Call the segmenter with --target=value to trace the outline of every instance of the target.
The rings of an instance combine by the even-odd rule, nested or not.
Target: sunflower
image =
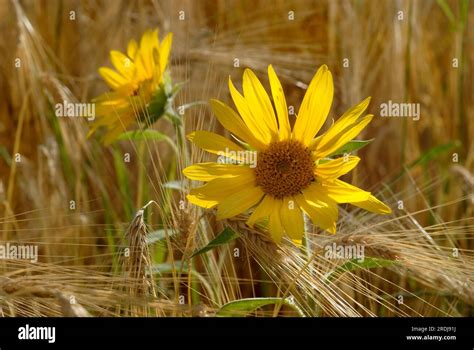
[[[104,139],[105,144],[109,144],[115,140],[136,121],[149,125],[163,115],[169,98],[172,93],[165,75],[167,65],[172,42],[172,33],[167,34],[160,44],[157,28],[156,30],[147,30],[142,36],[139,44],[133,39],[129,41],[126,54],[114,50],[110,51],[110,59],[116,70],[106,67],[100,67],[99,73],[107,84],[112,90],[105,93],[94,99],[96,115],[96,119],[91,126],[89,136],[99,128],[103,126],[107,129]]]
[[[235,87],[229,77],[229,89],[238,113],[217,99],[209,101],[214,113],[221,124],[235,136],[237,144],[215,133],[204,131],[194,131],[187,138],[199,147],[233,162],[217,163],[210,162],[192,165],[182,171],[188,179],[208,182],[202,186],[191,190],[187,197],[189,202],[204,208],[217,207],[217,219],[226,219],[253,209],[247,223],[251,227],[257,224],[266,224],[273,240],[279,244],[285,233],[295,242],[301,242],[304,231],[304,212],[314,224],[331,233],[335,233],[338,214],[338,204],[349,203],[374,213],[385,214],[391,213],[391,209],[368,192],[343,181],[338,178],[355,168],[361,158],[346,154],[341,157],[333,157],[335,153],[360,133],[372,121],[373,115],[362,116],[370,101],[369,97],[350,109],[325,132],[319,136],[315,137],[325,122],[332,103],[334,89],[332,75],[325,64],[319,69],[308,87],[292,130],[290,125],[285,97],[280,81],[270,64],[268,69],[273,105],[262,84],[250,69],[246,69],[243,75],[243,96]],[[251,164],[249,153],[256,152],[256,164]]]

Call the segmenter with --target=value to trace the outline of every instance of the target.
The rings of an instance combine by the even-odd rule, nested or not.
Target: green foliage
[[[8,149],[4,146],[0,146],[0,157],[5,161],[8,166],[11,166],[12,158],[9,153]]]
[[[175,231],[162,229],[160,229],[155,231],[154,231],[147,234],[146,239],[147,244],[151,244],[164,240],[166,237],[166,235],[171,236],[175,234]]]
[[[113,154],[115,169],[116,174],[120,192],[122,197],[122,201],[124,208],[126,214],[127,220],[131,220],[134,215],[134,211],[132,203],[132,198],[130,190],[130,184],[128,172],[123,159],[123,153],[117,148],[113,148]]]
[[[354,152],[364,147],[373,141],[375,139],[372,139],[368,140],[354,140],[350,141],[340,148],[328,156],[331,157],[337,155],[347,154],[353,152]]]
[[[418,165],[427,166],[428,162],[433,160],[437,158],[444,153],[448,152],[460,146],[460,142],[458,140],[454,140],[444,144],[436,146],[423,153],[421,156],[408,165],[408,169]]]
[[[125,132],[116,139],[119,141],[127,140],[132,141],[155,141],[159,142],[163,141],[169,144],[176,153],[176,146],[174,142],[170,137],[165,134],[153,129],[146,129],[144,130],[134,130]]]
[[[464,30],[467,19],[468,10],[469,4],[469,0],[463,0],[459,1],[460,7],[460,13],[461,15],[459,19],[457,19],[446,0],[437,0],[437,3],[447,18],[450,24],[452,30],[456,31],[460,30]]]
[[[279,298],[271,297],[266,298],[249,298],[237,300],[228,303],[224,305],[217,311],[216,316],[225,317],[242,317],[247,315],[261,307],[269,305],[280,305],[282,304],[288,306],[294,310],[300,315],[302,315],[300,311],[294,304],[289,302],[288,299]]]
[[[163,263],[155,264],[151,266],[151,273],[160,275],[169,273],[170,274],[177,271],[184,270],[188,270],[188,264],[185,262],[177,261],[172,262],[174,263]]]
[[[193,257],[204,253],[208,251],[213,249],[218,246],[224,245],[235,239],[239,237],[240,235],[228,227],[227,227],[210,242],[204,247],[200,249],[193,253],[191,257]]]
[[[348,261],[327,275],[326,278],[329,282],[334,279],[341,274],[345,272],[355,271],[359,269],[371,269],[381,267],[388,267],[397,264],[397,261],[391,260],[372,257],[366,257],[363,261],[359,261],[359,259],[353,259]]]
[[[171,180],[173,181],[169,181],[163,184],[162,187],[165,188],[169,189],[178,190],[178,191],[183,189],[184,188],[184,184],[183,181],[175,180]]]
[[[165,112],[168,107],[168,97],[164,89],[160,88],[154,93],[146,111],[147,111],[146,115],[141,115],[140,120],[145,123],[148,127],[154,124],[158,120],[165,115]]]

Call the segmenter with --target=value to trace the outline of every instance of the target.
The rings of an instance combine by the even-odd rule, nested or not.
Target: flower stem
[[[138,146],[138,187],[136,201],[136,207],[138,208],[142,205],[143,201],[143,199],[144,187],[146,183],[145,178],[146,162],[145,158],[146,154],[146,142],[144,141],[139,141]]]

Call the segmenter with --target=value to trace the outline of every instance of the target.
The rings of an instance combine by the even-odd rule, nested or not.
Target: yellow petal
[[[229,164],[221,164],[210,162],[208,163],[199,163],[188,167],[183,170],[183,174],[188,178],[192,180],[205,181],[210,181],[217,178],[230,178],[238,176],[250,172],[254,170],[246,166],[235,165]]]
[[[372,195],[370,195],[369,199],[365,201],[361,202],[351,203],[354,205],[361,208],[374,213],[381,214],[389,214],[392,212],[391,208],[386,205],[382,202]]]
[[[332,102],[334,90],[332,76],[326,65],[322,65],[318,70],[311,82],[303,99],[293,130],[293,137],[297,140],[301,141],[304,145],[308,145],[323,125],[329,112]]]
[[[154,49],[159,49],[159,44],[157,30],[154,31],[148,30],[141,36],[140,45],[135,57],[135,62],[137,69],[137,75],[140,80],[144,80],[153,78],[154,68],[154,62],[153,55]]]
[[[334,234],[336,233],[336,223],[338,215],[338,208],[336,203],[332,201],[330,202],[323,202],[317,199],[311,197],[311,196],[307,194],[305,195],[299,195],[295,197],[297,203],[300,207],[311,219],[314,225],[318,226],[324,230]]]
[[[105,81],[109,86],[111,88],[115,90],[124,85],[128,84],[129,82],[127,79],[115,71],[109,68],[105,67],[101,67],[100,69],[99,67],[99,73],[103,78]]]
[[[288,111],[285,97],[282,86],[271,64],[268,67],[268,74],[272,92],[272,96],[277,114],[278,118],[279,130],[279,140],[286,140],[290,138],[291,132],[288,116]]]
[[[205,202],[216,202],[213,204],[217,204],[234,193],[239,192],[248,187],[253,186],[255,181],[253,176],[242,175],[234,178],[217,178],[200,187],[191,189],[187,197],[190,202],[197,205],[205,207],[212,207],[201,204]]]
[[[131,59],[122,53],[118,51],[112,50],[110,54],[111,61],[114,66],[118,72],[122,75],[130,82],[134,79],[135,73],[135,69],[136,71],[135,65]]]
[[[224,128],[228,130],[238,138],[247,143],[254,148],[259,150],[263,150],[265,148],[265,144],[256,139],[245,124],[240,116],[231,108],[225,104],[218,100],[211,99],[210,104],[212,109],[217,118]]]
[[[240,115],[251,132],[255,138],[261,142],[266,145],[270,143],[272,139],[272,135],[268,131],[267,129],[259,119],[255,119],[254,115],[251,112],[248,105],[246,100],[238,91],[233,84],[229,76],[229,88],[232,98],[237,109]]]
[[[160,45],[159,37],[158,32],[158,27],[151,32],[151,49],[155,49],[153,48],[159,49]]]
[[[320,140],[316,147],[315,151],[313,152],[313,156],[318,158],[322,158],[328,155],[337,150],[355,137],[370,123],[373,118],[373,115],[367,115],[355,123],[349,125],[339,133],[334,135],[328,131],[326,138],[324,134]]]
[[[247,174],[243,174],[232,178],[218,178],[213,180],[198,188],[191,189],[187,197],[190,203],[206,208],[210,208],[216,205],[223,200],[233,194],[255,185],[255,178],[253,172]]]
[[[342,117],[339,118],[324,134],[317,138],[312,141],[309,147],[311,149],[316,149],[316,146],[324,147],[324,143],[334,138],[347,127],[355,123],[360,116],[367,108],[370,102],[371,98],[369,97],[364,100],[355,106],[354,106],[345,112]]]
[[[153,48],[152,52],[153,70],[153,90],[157,89],[159,84],[162,80],[163,72],[161,69],[160,60],[160,54],[158,50],[158,48]]]
[[[113,96],[113,92],[107,91],[106,93],[102,94],[97,97],[92,99],[92,102],[96,104],[96,114],[100,114],[97,111],[99,105],[109,106],[113,106],[125,104],[129,104],[125,98],[117,96]]]
[[[349,172],[356,167],[361,158],[355,156],[349,155],[351,156],[336,158],[338,159],[331,160],[325,163],[317,165],[315,172],[316,176],[326,180],[332,180],[337,178]]]
[[[170,52],[172,44],[172,33],[168,33],[164,39],[162,41],[159,47],[160,67],[161,72],[165,71],[167,66]]]
[[[245,162],[244,152],[248,152],[241,147],[232,142],[225,138],[217,134],[211,132],[205,131],[195,131],[188,135],[188,139],[199,147],[209,152],[237,160],[243,162]]]
[[[139,53],[144,67],[148,75],[152,75],[152,63],[153,65],[152,56],[153,48],[154,44],[153,37],[153,31],[149,30],[147,30],[142,36],[140,43]]]
[[[153,76],[152,75],[148,73],[146,66],[145,61],[144,55],[140,49],[136,51],[136,53],[134,61],[136,68],[137,80],[141,81],[149,79]]]
[[[107,126],[111,127],[115,124],[120,124],[121,117],[124,116],[133,114],[133,111],[130,105],[127,105],[122,107],[111,106],[108,113],[96,113],[96,118],[92,124],[91,128],[92,127],[96,128],[102,126]]]
[[[248,209],[252,207],[260,201],[264,194],[260,187],[254,186],[252,187],[248,187],[229,196],[226,199],[219,203],[216,218],[219,220],[227,218],[233,217],[244,212]]]
[[[281,239],[284,233],[284,229],[281,222],[280,213],[280,209],[282,204],[282,200],[273,200],[272,205],[272,210],[271,208],[269,220],[268,229],[272,238],[275,243],[279,244],[281,243]]]
[[[282,224],[288,236],[297,244],[301,244],[304,231],[304,223],[302,213],[298,206],[294,203],[294,199],[291,197],[292,205],[290,206],[288,201],[284,200],[281,206],[280,211],[280,216]]]
[[[130,102],[128,97],[123,97],[119,94],[115,94],[116,90],[111,92],[109,91],[93,99],[92,102],[96,105],[95,109],[96,115],[107,114],[103,112],[103,109],[114,108],[118,108],[128,106],[130,107]]]
[[[219,204],[219,200],[211,199],[209,199],[204,196],[202,196],[198,194],[188,194],[186,197],[189,202],[200,207],[208,209],[214,207]]]
[[[326,196],[338,203],[348,203],[361,202],[365,201],[369,199],[370,193],[340,180],[338,179],[331,182],[325,182],[322,184],[317,183],[310,186],[305,190],[309,191],[314,197],[323,200],[325,196]]]
[[[130,104],[130,98],[129,91],[124,87],[130,87],[130,84],[119,87],[117,90],[109,91],[107,91],[99,96],[92,99],[92,102],[97,103],[112,104],[116,104],[113,102],[118,101],[126,101],[127,104]]]
[[[247,102],[247,104],[250,108],[250,111],[253,115],[255,120],[259,122],[264,129],[266,133],[271,135],[272,139],[276,141],[278,138],[278,128],[273,108],[268,95],[263,86],[255,74],[248,68],[244,70],[243,81],[243,87],[244,97]]]
[[[130,59],[134,60],[135,58],[136,53],[138,49],[138,45],[136,41],[132,39],[132,40],[129,41],[127,48],[127,54]]]
[[[134,122],[134,118],[133,115],[124,115],[126,116],[121,116],[118,121],[114,124],[113,128],[109,129],[108,130],[103,139],[103,143],[107,146],[114,142],[121,134],[125,132],[130,125]]]
[[[273,197],[266,195],[263,199],[255,209],[247,221],[247,226],[248,224],[251,228],[252,227],[257,223],[267,218],[271,213],[274,207],[274,203],[275,199],[273,199]]]

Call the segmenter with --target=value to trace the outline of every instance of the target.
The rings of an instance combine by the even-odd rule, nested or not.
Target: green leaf
[[[168,136],[156,130],[151,129],[147,129],[145,130],[134,130],[125,132],[118,137],[118,140],[131,140],[136,141],[151,140],[162,141],[169,137]]]
[[[347,154],[356,151],[362,148],[372,142],[375,139],[372,139],[368,140],[354,140],[350,141],[340,148],[328,156],[331,157],[336,155]]]
[[[165,134],[153,129],[147,129],[143,130],[134,130],[125,132],[120,135],[117,140],[121,141],[125,140],[132,141],[146,141],[150,140],[157,141],[164,141],[168,143],[176,153],[177,151],[176,146],[172,139]]]
[[[286,299],[271,297],[265,298],[250,298],[242,299],[230,302],[224,305],[216,312],[216,316],[223,317],[241,317],[245,316],[259,308],[268,305],[275,305],[283,303],[285,305],[289,306],[301,315],[301,311],[292,303],[291,303]]]
[[[436,158],[440,155],[460,146],[460,141],[456,140],[441,145],[439,145],[432,148],[426,152],[424,153],[418,158],[414,161],[408,165],[408,170],[409,169],[417,165],[427,165],[428,162]]]
[[[146,125],[150,126],[162,117],[164,116],[169,104],[169,97],[166,92],[162,85],[152,96],[151,100],[146,109],[146,113],[141,113],[138,119]]]
[[[12,158],[9,153],[6,147],[4,146],[0,146],[0,155],[4,160],[7,164],[9,166],[11,166],[12,160]]]
[[[177,83],[174,85],[167,85],[166,92],[170,97],[174,98],[179,92],[189,81],[184,81],[182,82]]]
[[[465,26],[467,22],[469,11],[469,1],[471,0],[462,0],[461,3],[461,17],[460,22],[461,30],[464,30]]]
[[[122,152],[118,147],[113,147],[113,156],[116,175],[117,180],[121,196],[121,201],[128,219],[126,221],[131,220],[134,216],[134,212],[131,193],[130,185],[129,172],[125,164]]]
[[[182,190],[184,187],[184,182],[179,180],[172,180],[174,181],[169,181],[163,184],[162,187],[170,189],[178,190]]]
[[[162,229],[161,229],[154,231],[147,234],[146,239],[146,243],[148,244],[152,244],[159,241],[164,240],[166,237],[166,230]],[[171,236],[175,234],[175,231],[171,230],[168,230],[168,236]]]
[[[207,106],[208,104],[208,102],[204,101],[194,101],[196,102],[191,102],[186,104],[180,105],[178,108],[178,110],[186,110],[195,106]]]
[[[226,227],[222,232],[211,241],[204,247],[200,249],[193,253],[191,257],[193,257],[204,253],[218,246],[223,245],[239,237],[240,235],[228,227]]]
[[[174,263],[164,263],[156,264],[152,265],[150,269],[152,274],[157,274],[161,275],[165,273],[172,273],[173,271],[188,270],[188,264],[185,262],[178,261],[174,261]]]
[[[445,15],[448,19],[452,28],[455,29],[456,29],[456,19],[450,7],[446,1],[444,0],[437,0],[437,3],[440,7]]]
[[[387,267],[395,265],[398,263],[397,261],[379,258],[371,257],[365,257],[363,261],[359,261],[359,259],[353,259],[348,261],[339,267],[335,270],[327,274],[326,277],[327,280],[332,280],[341,274],[345,272],[354,271],[360,269],[369,269],[381,267]]]
[[[61,159],[60,163],[62,166],[62,170],[65,178],[69,187],[67,188],[72,188],[76,182],[76,176],[81,176],[73,170],[72,159],[69,154],[68,148],[66,146],[64,141],[63,130],[60,126],[60,118],[56,117],[52,105],[51,107],[52,109],[50,114],[51,118],[48,118],[51,123],[52,130],[53,130],[56,142],[58,144],[59,150],[60,159]]]

